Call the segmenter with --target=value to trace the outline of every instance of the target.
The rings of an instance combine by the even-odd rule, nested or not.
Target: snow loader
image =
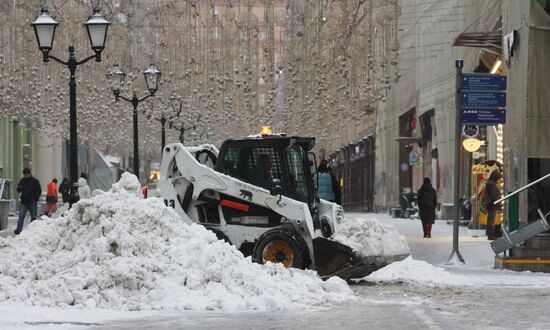
[[[348,246],[331,239],[337,225],[343,218],[343,207],[315,197],[312,169],[316,166],[315,155],[311,150],[316,140],[312,137],[261,134],[244,138],[225,140],[219,151],[214,145],[203,145],[196,147],[186,147],[179,143],[166,145],[163,150],[158,187],[166,205],[173,208],[181,217],[184,222],[189,224],[196,223],[203,225],[215,233],[217,237],[231,244],[258,263],[277,262],[287,267],[316,270],[322,278],[338,276],[346,280],[363,277],[393,261],[405,259],[406,255],[361,257]]]

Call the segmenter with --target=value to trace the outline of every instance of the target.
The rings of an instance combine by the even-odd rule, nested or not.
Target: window
[[[231,176],[252,184],[268,189],[272,188],[273,179],[281,179],[281,165],[279,156],[275,149],[267,147],[257,148],[228,147],[223,162],[223,172]]]
[[[287,154],[288,163],[290,179],[292,183],[292,185],[296,192],[296,198],[301,201],[308,202],[308,188],[306,176],[304,170],[304,162],[303,164],[304,156],[303,151],[299,146],[295,146],[288,149]]]

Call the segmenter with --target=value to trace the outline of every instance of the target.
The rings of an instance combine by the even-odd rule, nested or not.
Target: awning
[[[500,56],[502,52],[502,33],[499,31],[493,31],[491,32],[464,32],[458,35],[455,39],[453,46],[457,46],[472,47],[480,48],[486,51]]]

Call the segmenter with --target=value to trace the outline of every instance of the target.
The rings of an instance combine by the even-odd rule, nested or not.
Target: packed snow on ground
[[[366,256],[375,256],[380,255],[389,256],[394,255],[409,254],[410,250],[404,236],[397,231],[396,227],[390,224],[386,224],[379,222],[376,218],[356,217],[350,217],[343,220],[337,225],[334,240],[348,246],[361,255]]]
[[[161,199],[142,199],[139,182],[135,176],[125,173],[117,184],[109,191],[78,202],[60,218],[46,218],[34,222],[15,238],[0,239],[0,302],[18,302],[39,306],[75,306],[83,308],[98,308],[132,310],[157,309],[224,310],[257,310],[327,306],[356,298],[345,282],[337,277],[322,282],[315,272],[290,269],[275,264],[261,265],[253,263],[233,247],[222,241],[201,225],[185,225],[173,210],[165,206]]]
[[[512,287],[550,287],[550,274],[523,272],[516,272],[505,270],[494,270],[487,272],[463,273],[456,273],[433,265],[425,261],[417,260],[409,257],[400,262],[395,262],[375,272],[363,279],[371,282],[392,283],[403,283],[433,286],[443,285],[450,286],[472,286],[476,287],[489,286]]]

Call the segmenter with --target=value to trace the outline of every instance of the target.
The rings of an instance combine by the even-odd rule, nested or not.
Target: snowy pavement
[[[467,237],[465,228],[461,228],[460,250],[467,264],[450,266],[445,265],[452,248],[452,227],[444,221],[437,221],[433,229],[431,239],[422,238],[422,230],[419,220],[394,219],[384,214],[346,214],[346,218],[361,217],[373,217],[384,223],[393,224],[405,238],[411,249],[412,259],[390,265],[351,287],[359,299],[337,303],[328,308],[318,307],[304,310],[300,309],[235,312],[211,311],[129,311],[28,306],[20,303],[0,302],[0,328],[37,329],[49,328],[54,329],[173,329],[182,328],[205,329],[366,329],[473,329],[547,329],[550,324],[550,316],[547,312],[547,307],[550,303],[550,274],[532,273],[520,273],[492,269],[494,256],[485,237]]]
[[[14,230],[16,229],[17,225],[17,219],[19,219],[15,216],[9,216],[8,219],[8,225],[6,229],[2,230],[0,230],[0,237],[3,237],[14,236]],[[25,226],[28,225],[30,218],[28,215],[25,221]]]

